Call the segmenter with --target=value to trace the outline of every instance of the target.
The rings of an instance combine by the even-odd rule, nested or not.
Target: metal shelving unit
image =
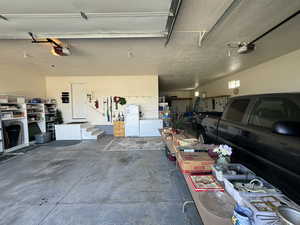
[[[46,132],[46,124],[45,111],[45,107],[43,103],[27,103],[27,111],[28,127],[29,127],[33,124],[31,123],[36,123],[42,133]],[[35,142],[34,140],[30,143],[34,143]]]
[[[0,152],[1,154],[4,150],[3,141],[3,135],[2,124],[1,117],[0,119]]]
[[[55,131],[56,115],[57,105],[54,103],[46,103],[44,104],[45,108],[45,114],[46,128],[46,132],[49,132],[51,135],[51,139],[54,140],[55,140]]]

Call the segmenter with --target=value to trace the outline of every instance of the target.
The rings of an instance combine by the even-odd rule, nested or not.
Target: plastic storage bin
[[[36,144],[43,144],[51,141],[51,134],[48,132],[44,133],[43,133],[35,135],[35,138]]]
[[[226,171],[218,170],[216,167],[216,165],[213,166],[212,171],[213,175],[217,178],[218,181],[224,181],[224,178],[232,179],[236,178],[237,179],[242,178],[240,179],[247,178],[252,178],[252,179],[256,177],[255,173],[253,172],[249,169],[241,164],[228,164],[228,170]],[[234,170],[235,174],[231,173],[232,170],[233,172]]]
[[[244,198],[244,202],[247,207],[251,209],[253,213],[253,217],[255,224],[264,225],[272,224],[276,225],[280,225],[281,224],[278,220],[276,213],[277,206],[278,207],[282,205],[286,205],[293,208],[299,209],[299,206],[287,197],[284,195],[276,194],[278,195],[267,194],[269,195],[261,196],[248,196]]]
[[[250,177],[252,178],[224,178],[225,189],[234,199],[237,203],[243,205],[247,196],[251,197],[258,196],[264,196],[269,194],[276,195],[281,194],[281,192],[272,185],[263,179],[259,177],[253,177],[255,178]],[[240,191],[235,188],[234,184],[238,182],[244,183],[248,183],[252,180],[254,179],[254,178],[262,182],[263,186],[266,190],[265,192],[256,192]]]

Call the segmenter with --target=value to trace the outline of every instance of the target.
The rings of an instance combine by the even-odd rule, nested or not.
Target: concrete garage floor
[[[98,142],[94,141],[74,142],[54,142],[37,148],[22,155],[0,162],[0,225],[7,225],[122,225],[199,225],[201,220],[194,206],[190,204],[186,213],[182,213],[181,209],[183,201],[192,199],[191,198],[181,174],[176,170],[173,162],[168,161],[164,155],[162,141],[158,138],[114,138],[110,136],[105,136]]]

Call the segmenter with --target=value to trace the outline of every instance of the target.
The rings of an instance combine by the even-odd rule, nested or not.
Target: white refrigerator
[[[131,104],[132,105],[127,105],[125,108],[125,136],[129,137],[136,136],[136,137],[139,136],[139,107],[140,106]]]

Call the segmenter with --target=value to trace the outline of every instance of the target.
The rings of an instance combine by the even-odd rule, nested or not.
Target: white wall
[[[25,71],[23,67],[16,67],[1,65],[0,70],[0,94],[19,95],[29,97],[42,97],[42,98],[46,96],[46,88],[45,77],[37,73],[37,71],[32,70],[28,70],[28,67]]]
[[[58,107],[62,110],[65,123],[74,121],[72,118],[72,106],[71,102],[68,104],[62,104],[60,96],[62,92],[70,92],[70,102],[71,100],[71,83],[81,82],[86,84],[87,90],[88,93],[93,94],[94,98],[99,100],[100,107],[97,111],[93,107],[93,103],[88,105],[88,121],[97,125],[105,125],[109,124],[106,117],[103,114],[103,101],[109,96],[116,96],[125,97],[128,104],[137,104],[141,106],[141,110],[145,116],[144,118],[158,118],[158,76],[150,75],[146,75],[142,76],[68,76],[46,77],[47,97],[52,98],[56,98],[58,101]],[[122,107],[119,105],[119,111],[122,111]],[[115,114],[118,114],[114,107]]]
[[[207,92],[207,96],[215,96],[222,95],[226,94],[233,95],[233,91],[228,89],[228,81],[233,80],[240,80],[241,84],[239,91],[239,95],[282,92],[300,92],[300,50],[297,50],[259,65],[232,75],[209,83],[205,85],[199,87],[199,92]]]

